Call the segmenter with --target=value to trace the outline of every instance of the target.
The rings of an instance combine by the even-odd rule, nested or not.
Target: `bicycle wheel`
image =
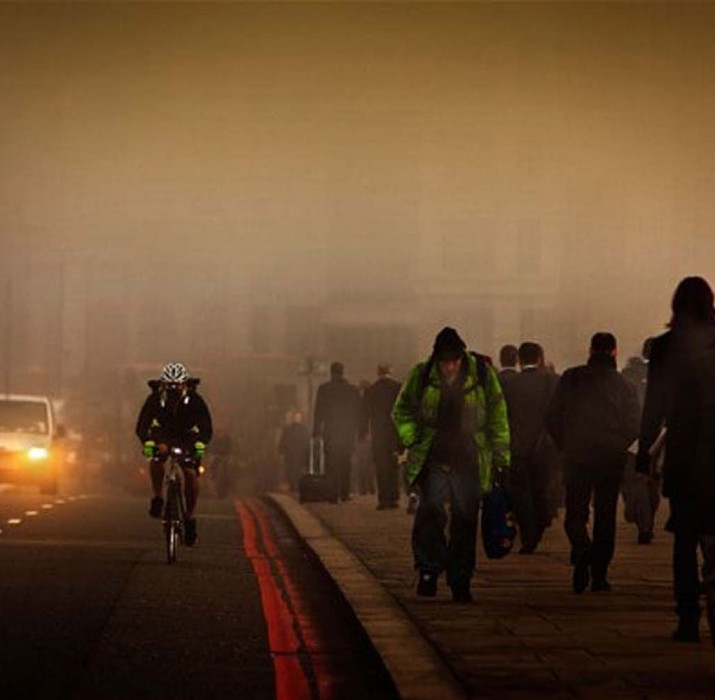
[[[177,546],[178,540],[177,525],[175,521],[167,521],[164,525],[166,546],[167,562],[168,564],[172,564],[176,559]]]
[[[167,560],[167,564],[172,564],[176,559],[179,537],[179,524],[180,512],[178,488],[176,484],[172,482],[168,490],[164,526]]]

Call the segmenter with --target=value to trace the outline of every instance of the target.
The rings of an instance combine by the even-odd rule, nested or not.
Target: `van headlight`
[[[28,454],[29,459],[34,461],[47,459],[49,455],[49,451],[45,448],[39,447],[33,447],[29,449]]]

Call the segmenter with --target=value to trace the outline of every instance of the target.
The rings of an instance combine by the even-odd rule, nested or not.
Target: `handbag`
[[[499,559],[509,554],[512,549],[517,532],[516,521],[510,496],[500,479],[496,478],[491,491],[483,496],[482,503],[481,525],[483,545],[486,555],[489,559]]]

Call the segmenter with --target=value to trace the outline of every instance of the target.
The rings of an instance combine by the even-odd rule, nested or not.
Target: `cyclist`
[[[144,455],[151,458],[150,467],[153,495],[150,505],[149,516],[156,518],[162,517],[163,503],[162,493],[164,466],[171,447],[180,447],[190,459],[184,466],[186,504],[185,543],[191,547],[197,540],[197,529],[194,514],[199,492],[198,479],[200,464],[212,435],[212,422],[208,407],[196,388],[200,380],[190,377],[186,367],[180,363],[169,363],[163,368],[160,380],[150,380],[149,385],[152,390],[141,409],[136,427],[136,433],[143,446]]]

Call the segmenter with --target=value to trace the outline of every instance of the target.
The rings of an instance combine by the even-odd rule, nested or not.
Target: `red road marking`
[[[299,642],[294,630],[292,616],[283,598],[270,568],[269,561],[259,552],[255,525],[249,511],[243,503],[236,501],[235,506],[242,524],[245,550],[251,562],[259,587],[264,616],[266,621],[270,650],[273,658],[277,700],[309,700],[312,696],[309,684],[298,659]]]
[[[322,658],[318,662],[313,656],[316,652],[320,653],[324,648],[320,634],[312,619],[306,611],[306,606],[300,592],[286,566],[276,542],[263,504],[259,500],[251,499],[246,505],[257,521],[261,532],[264,548],[267,555],[272,561],[276,568],[283,584],[283,588],[288,598],[289,608],[297,625],[306,650],[309,656],[316,681],[320,700],[328,700],[333,697],[334,679],[328,668],[326,668]]]
[[[276,683],[276,700],[309,700],[311,696],[310,688],[297,655],[299,644],[292,623],[292,617],[276,583],[267,560],[259,551],[255,526],[248,510],[243,504],[237,501],[236,506],[243,528],[243,542],[257,580],[261,596],[261,603],[268,633],[268,642],[273,660]]]

